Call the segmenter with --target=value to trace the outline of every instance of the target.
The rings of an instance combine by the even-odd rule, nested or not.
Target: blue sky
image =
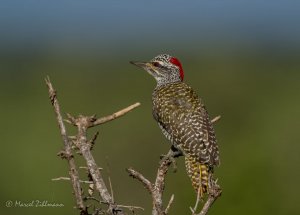
[[[17,1],[12,0],[0,2],[0,45],[36,44],[45,42],[58,44],[75,44],[93,45],[97,43],[104,46],[112,43],[125,44],[133,41],[137,44],[154,44],[164,42],[173,42],[188,41],[192,43],[197,40],[208,41],[258,41],[299,45],[300,37],[300,1],[195,1],[187,4],[186,1],[140,1],[136,0],[128,1],[102,1],[98,0],[88,1],[45,1],[37,0]]]

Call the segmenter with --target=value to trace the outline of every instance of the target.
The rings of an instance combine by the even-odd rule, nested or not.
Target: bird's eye
[[[153,65],[156,67],[162,67],[162,65],[158,62],[153,62]]]

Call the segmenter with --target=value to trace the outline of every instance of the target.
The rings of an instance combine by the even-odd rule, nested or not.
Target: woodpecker
[[[185,161],[187,172],[192,182],[193,187],[198,194],[202,198],[205,193],[209,193],[209,189],[212,182],[212,176],[214,167],[220,164],[218,147],[214,130],[207,111],[202,101],[190,86],[183,82],[184,76],[184,72],[181,64],[178,59],[167,54],[162,54],[155,57],[150,62],[129,62],[135,65],[142,68],[155,78],[157,84],[153,92],[152,97],[153,108],[152,109],[153,117],[157,122],[163,133],[172,144],[171,148],[177,155],[181,154],[185,156]]]

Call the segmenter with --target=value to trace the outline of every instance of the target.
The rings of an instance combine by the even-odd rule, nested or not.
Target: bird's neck
[[[154,92],[155,92],[169,88],[171,88],[178,85],[182,85],[183,84],[184,86],[184,82],[180,81],[175,81],[177,82],[173,82],[157,83],[157,84],[154,90]]]
[[[158,88],[168,85],[181,82],[183,81],[176,79],[171,80],[169,79],[160,79],[156,81],[158,82],[157,83],[156,88]]]

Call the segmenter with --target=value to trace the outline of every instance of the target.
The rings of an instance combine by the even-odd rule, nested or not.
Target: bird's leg
[[[208,186],[208,190],[207,192],[208,194],[213,196],[218,195],[219,192],[221,192],[220,186],[217,183],[217,178],[216,181],[213,177],[213,174],[209,174]]]
[[[182,156],[183,156],[183,152],[179,149],[177,148],[173,145],[172,144],[171,148],[170,152],[171,150],[173,154],[171,155],[175,158]]]
[[[171,159],[177,158],[178,157],[183,156],[183,155],[182,151],[178,149],[174,146],[172,144],[171,148],[167,154],[162,154],[160,157],[160,159],[163,159],[167,157]]]
[[[170,149],[166,155],[162,155],[160,156],[161,160],[162,163],[165,159],[169,159],[172,163],[173,168],[173,172],[176,172],[177,171],[177,167],[175,158],[176,158],[183,155],[183,154],[180,150],[176,148],[172,145],[171,149]]]

